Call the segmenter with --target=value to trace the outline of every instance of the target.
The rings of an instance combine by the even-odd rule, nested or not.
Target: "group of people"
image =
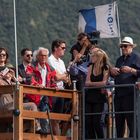
[[[119,86],[115,88],[114,95],[115,116],[116,136],[119,138],[124,137],[124,133],[126,128],[126,121],[129,131],[128,137],[133,137],[135,132],[134,125],[134,110],[137,108],[134,108],[134,97],[136,94],[133,86],[131,85],[136,85],[136,87],[139,87],[139,84],[136,84],[140,76],[139,71],[140,73],[140,54],[133,49],[137,46],[136,45],[131,37],[124,37],[119,45],[119,49],[121,50],[122,54],[116,61],[116,65],[114,66],[111,64],[108,56],[105,51],[103,51],[97,44],[92,44],[88,35],[83,33],[80,33],[77,38],[77,42],[71,49],[72,58],[72,62],[78,62],[74,66],[70,68],[72,77],[73,78],[77,79],[78,90],[82,90],[82,87],[86,87],[85,90],[85,113],[87,114],[85,118],[85,137],[88,139],[104,138],[103,125],[102,127],[101,121],[104,109],[104,106],[107,101],[107,96],[108,92],[101,88],[109,84],[109,80],[111,77],[114,81],[115,85]],[[83,60],[83,56],[86,56],[87,60]],[[81,67],[85,67],[85,63],[87,67],[84,69]],[[82,59],[82,64],[80,63]],[[88,59],[88,64],[86,63]]]
[[[15,78],[15,71],[7,64],[8,56],[7,50],[4,48],[0,48],[0,80],[2,79],[1,85],[8,84],[12,84],[18,81],[20,83],[24,84],[37,86],[42,87],[49,87],[61,89],[65,89],[65,83],[68,83],[70,74],[71,80],[77,80],[76,85],[77,89],[82,93],[83,87],[88,87],[86,91],[85,101],[86,113],[91,113],[94,115],[87,115],[85,120],[86,134],[86,138],[89,139],[104,138],[104,134],[103,129],[101,125],[101,121],[102,113],[104,109],[104,105],[107,101],[106,94],[100,87],[106,86],[110,77],[114,78],[115,84],[121,85],[124,84],[135,84],[135,83],[140,75],[140,54],[133,51],[133,49],[136,45],[133,43],[133,39],[130,37],[125,37],[119,45],[122,52],[122,56],[117,59],[115,66],[112,66],[109,61],[109,59],[105,51],[95,44],[92,44],[89,37],[87,33],[80,33],[77,37],[77,41],[75,45],[73,45],[70,51],[71,55],[72,56],[68,67],[66,68],[64,62],[61,58],[65,55],[66,46],[66,42],[62,40],[53,40],[51,48],[51,54],[49,57],[49,49],[41,47],[33,52],[30,48],[25,48],[21,51],[22,63],[18,68],[18,79]],[[134,92],[133,87],[116,87],[115,90],[115,96],[114,100],[115,106],[115,116],[117,137],[123,137],[124,133],[125,125],[125,121],[126,121],[130,132],[128,136],[133,137],[134,135]],[[61,98],[50,97],[37,95],[27,94],[24,98],[25,109],[31,109],[35,111],[39,110],[44,111],[49,108],[49,110],[58,113],[63,113],[65,100]],[[60,135],[60,121],[51,120],[54,135]],[[36,132],[41,134],[45,133],[42,124],[46,124],[44,120],[36,120],[38,125]],[[119,113],[123,111],[131,111],[128,113]],[[8,68],[8,72],[4,72],[6,68]]]
[[[135,48],[136,44],[133,43],[133,39],[130,37],[124,37],[122,41],[119,45],[119,47],[122,51],[122,55],[117,59],[115,67],[110,64],[107,54],[102,50],[100,49],[93,50],[91,53],[91,64],[88,69],[85,85],[86,87],[90,87],[89,89],[85,91],[85,112],[87,113],[85,123],[85,137],[89,139],[104,138],[103,126],[101,125],[101,121],[102,113],[104,109],[104,103],[107,102],[106,93],[101,87],[106,86],[108,83],[109,76],[110,77],[114,78],[114,84],[119,86],[115,87],[114,95],[115,93],[114,99],[115,117],[116,135],[119,139],[120,138],[124,137],[125,127],[125,122],[127,122],[127,124],[129,131],[129,137],[134,137],[134,133],[136,134],[134,127],[136,128],[136,126],[134,126],[134,96],[136,99],[135,87],[132,85],[135,85],[140,75],[139,76],[140,66],[140,55],[138,52],[134,52],[133,49]],[[90,88],[93,87],[95,88]]]
[[[1,78],[4,82],[0,85],[5,85],[4,81],[5,82],[8,84],[13,84],[17,82],[17,81],[22,84],[37,86],[42,87],[49,87],[61,89],[64,89],[64,82],[68,82],[68,77],[64,63],[61,59],[61,58],[64,54],[66,49],[66,43],[62,40],[54,40],[52,43],[52,53],[50,57],[49,56],[49,50],[46,48],[41,47],[36,50],[33,53],[32,50],[28,48],[24,48],[21,52],[22,62],[23,63],[18,66],[18,79],[15,78],[15,72],[13,68],[11,68],[7,62],[8,58],[8,53],[6,49],[4,48],[0,48],[0,74]],[[49,107],[49,111],[52,111],[58,113],[62,113],[63,111],[64,99],[60,98],[54,98],[56,97],[51,98],[46,96],[42,97],[39,95],[26,94],[26,96],[24,96],[24,104],[26,104],[26,108],[24,109],[31,109],[35,111],[39,110],[42,111],[46,111]],[[59,121],[52,120],[51,125],[52,123],[53,133],[55,135],[60,135]],[[37,120],[37,122],[40,122],[40,126],[38,125],[40,127],[37,127],[36,132],[41,134],[45,134],[46,132],[42,127],[44,124],[45,119],[42,124],[40,120]],[[4,72],[8,67],[8,71],[6,73]]]

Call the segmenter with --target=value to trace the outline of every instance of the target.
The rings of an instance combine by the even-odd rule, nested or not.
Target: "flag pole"
[[[17,31],[16,18],[16,4],[15,0],[13,0],[14,8],[14,25],[15,39],[15,61],[16,67],[15,65],[16,69],[16,79],[18,79],[18,61],[17,56],[18,58],[17,53]],[[17,80],[16,83],[18,84]]]
[[[15,97],[17,96],[15,96],[19,88],[18,86],[19,84],[17,78],[18,80],[18,65],[17,50],[17,33],[16,18],[16,2],[17,1],[13,0],[13,6],[14,10],[13,8],[14,16],[14,30],[15,44],[15,61],[16,75],[16,87],[14,88],[16,88],[14,92],[13,93],[13,107],[14,111],[13,109],[14,112],[16,110],[15,105]],[[15,131],[14,133],[15,127],[15,117],[13,114],[13,140],[15,139]]]
[[[118,1],[116,4],[117,4],[117,9],[116,7],[117,15],[117,23],[118,21],[117,25],[118,23],[118,28],[119,40],[119,45],[121,43],[121,39],[120,30],[119,17],[118,5]],[[122,50],[120,48],[120,55],[122,55]]]

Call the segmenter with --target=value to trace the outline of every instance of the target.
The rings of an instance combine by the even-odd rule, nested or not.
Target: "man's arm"
[[[78,53],[77,54],[75,57],[74,62],[74,63],[80,61],[80,59],[84,54],[86,50],[89,46],[90,45],[90,41],[87,39],[83,42],[81,51]]]

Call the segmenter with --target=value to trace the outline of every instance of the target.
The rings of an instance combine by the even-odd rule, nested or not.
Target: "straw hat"
[[[136,44],[133,43],[133,39],[130,37],[124,37],[121,43],[120,42],[120,46],[123,45],[133,45],[131,46],[136,47]]]

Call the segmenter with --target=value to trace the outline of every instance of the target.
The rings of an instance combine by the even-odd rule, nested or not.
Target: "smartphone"
[[[8,67],[7,69],[6,67],[2,72],[2,74],[3,76],[7,74],[9,71]]]

